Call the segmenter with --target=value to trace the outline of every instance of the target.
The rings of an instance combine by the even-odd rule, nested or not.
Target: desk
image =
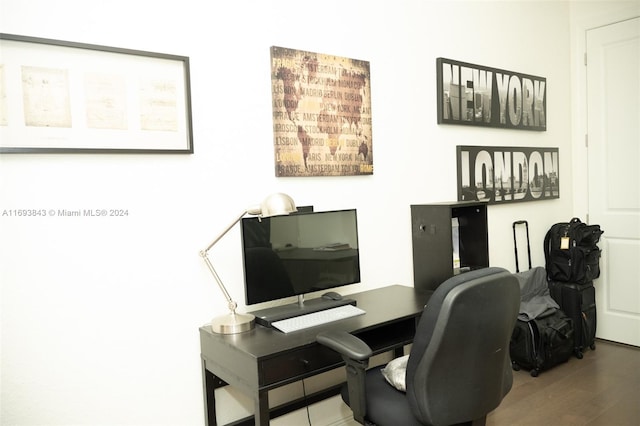
[[[357,301],[357,306],[365,310],[366,314],[334,322],[321,326],[288,334],[258,325],[251,331],[233,335],[222,335],[213,333],[208,325],[200,328],[201,353],[205,408],[205,420],[207,425],[217,425],[214,389],[227,384],[234,386],[253,398],[255,409],[255,425],[269,425],[269,410],[268,391],[275,388],[342,366],[342,358],[335,352],[316,343],[316,336],[320,331],[335,330],[345,330],[363,339],[376,354],[394,350],[401,350],[403,346],[412,342],[417,321],[429,296],[415,292],[412,287],[394,285],[347,296]]]

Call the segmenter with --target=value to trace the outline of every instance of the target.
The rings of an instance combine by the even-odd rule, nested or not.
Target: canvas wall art
[[[559,157],[558,148],[501,147],[457,146],[457,167],[458,201],[485,201],[491,204],[500,204],[516,202],[535,201],[559,198]]]
[[[441,58],[436,59],[437,88],[437,112],[438,124],[467,125],[510,129],[542,131],[546,130],[546,78]]]
[[[366,61],[279,47],[271,47],[271,72],[275,173],[277,177],[338,176],[373,175],[373,161],[370,64]]]

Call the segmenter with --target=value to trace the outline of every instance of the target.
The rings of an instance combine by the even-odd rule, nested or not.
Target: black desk
[[[251,331],[233,335],[222,335],[213,333],[208,325],[200,328],[201,351],[205,406],[205,420],[207,425],[217,425],[214,389],[227,384],[234,386],[253,398],[255,409],[255,425],[269,425],[269,411],[268,390],[276,388],[324,372],[343,365],[341,358],[337,353],[316,343],[316,335],[322,330],[345,330],[363,339],[376,354],[394,350],[401,353],[403,346],[412,342],[417,322],[428,297],[415,292],[412,287],[394,285],[388,287],[347,295],[357,301],[357,306],[365,310],[367,314],[288,334],[258,325]]]

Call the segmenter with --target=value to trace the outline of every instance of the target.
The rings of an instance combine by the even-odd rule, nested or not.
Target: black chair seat
[[[388,383],[381,373],[383,366],[369,369],[366,374],[365,385],[365,392],[367,411],[367,420],[372,423],[382,425],[413,426],[422,426],[413,415],[405,393],[397,390]],[[346,385],[341,388],[341,396],[345,403],[350,406],[348,388]]]

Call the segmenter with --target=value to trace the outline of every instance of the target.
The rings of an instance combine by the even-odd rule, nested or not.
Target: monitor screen
[[[306,212],[289,215],[266,218],[251,217],[242,219],[241,227],[246,303],[253,304],[294,296],[360,282],[360,271],[356,209],[319,212]]]

